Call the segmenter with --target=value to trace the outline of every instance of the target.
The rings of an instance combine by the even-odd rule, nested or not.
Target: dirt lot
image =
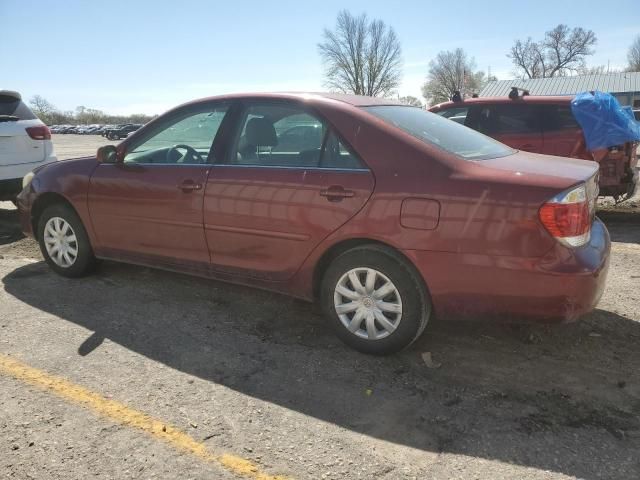
[[[402,354],[384,358],[364,356],[346,348],[324,328],[322,317],[313,306],[273,294],[149,269],[104,262],[96,275],[77,281],[54,276],[42,261],[36,245],[19,234],[15,211],[0,203],[0,281],[0,434],[0,471],[9,478],[243,478],[268,478],[279,473],[293,478],[566,479],[640,479],[640,215],[634,207],[600,212],[614,240],[608,287],[598,309],[578,323],[551,327],[525,327],[434,321],[420,341]],[[147,431],[120,411],[109,416],[93,397],[52,391],[55,380],[16,373],[16,367],[2,373],[2,358],[10,358],[100,395],[106,401],[116,401],[177,428],[214,455],[231,454],[254,463],[251,471],[213,460]],[[420,356],[430,351],[441,368],[428,368]]]
[[[110,144],[115,144],[119,142],[109,140],[99,135],[86,135],[64,134],[53,134],[52,139],[54,144],[54,148],[58,158],[62,160],[81,156],[94,155],[96,151],[100,146]]]

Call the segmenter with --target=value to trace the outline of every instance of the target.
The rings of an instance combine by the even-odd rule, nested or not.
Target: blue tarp
[[[593,93],[589,92],[580,93],[572,100],[571,105],[573,115],[582,128],[588,150],[592,151],[598,149],[606,148],[623,144],[627,142],[640,141],[640,123],[636,122],[631,107],[621,107],[617,99],[610,94],[597,91]]]

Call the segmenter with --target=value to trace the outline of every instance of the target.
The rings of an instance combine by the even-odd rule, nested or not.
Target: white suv
[[[58,160],[54,153],[50,130],[41,120],[36,117],[26,104],[22,102],[21,96],[18,92],[6,90],[0,90],[0,200],[14,200],[16,196],[22,189],[22,179],[26,174],[37,166]]]

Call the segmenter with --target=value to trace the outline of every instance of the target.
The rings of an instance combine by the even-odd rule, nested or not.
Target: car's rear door
[[[569,104],[564,105],[550,104],[541,106],[542,116],[543,138],[543,153],[552,155],[590,159],[592,158],[587,151],[582,130],[574,117]]]
[[[511,103],[500,103],[474,106],[474,111],[469,113],[467,125],[499,141],[516,149],[530,152],[541,153],[543,149],[543,141],[540,112],[538,105],[517,101]],[[474,123],[469,123],[472,118]]]
[[[373,174],[338,138],[333,130],[316,115],[293,103],[266,103],[257,101],[247,103],[239,116],[235,133],[232,137],[224,162],[214,165],[208,178],[204,201],[204,226],[213,268],[221,272],[278,281],[286,280],[295,273],[313,249],[326,237],[346,222],[364,206],[374,187]],[[297,142],[289,138],[281,142],[281,137],[286,131],[288,137],[296,126],[305,126],[298,130],[305,136]],[[308,135],[310,129],[322,129],[323,135]]]
[[[166,264],[179,263],[181,268],[194,263],[208,269],[210,260],[203,227],[203,207],[204,189],[211,166],[209,162],[212,145],[229,108],[227,104],[198,104],[175,112],[161,123],[153,126],[124,144],[125,152],[123,160],[116,163],[102,163],[96,169],[91,179],[88,199],[92,224],[101,250],[106,256],[151,261],[155,258]]]

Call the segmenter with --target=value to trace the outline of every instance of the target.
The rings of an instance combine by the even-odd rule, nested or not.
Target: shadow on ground
[[[59,278],[41,262],[21,267],[1,279],[7,292],[25,303],[95,332],[78,347],[78,362],[108,339],[167,366],[356,432],[430,452],[450,452],[548,470],[586,479],[619,478],[620,472],[640,472],[638,452],[640,448],[640,322],[600,309],[577,324],[534,328],[438,321],[429,325],[425,336],[406,353],[383,358],[361,355],[343,346],[325,328],[322,318],[313,306],[278,295],[165,272],[105,262],[96,276],[81,281]],[[420,355],[428,350],[442,367],[427,368]]]
[[[8,209],[0,208],[0,245],[5,245],[19,240],[24,237],[21,231],[18,218],[18,211],[14,209]]]

